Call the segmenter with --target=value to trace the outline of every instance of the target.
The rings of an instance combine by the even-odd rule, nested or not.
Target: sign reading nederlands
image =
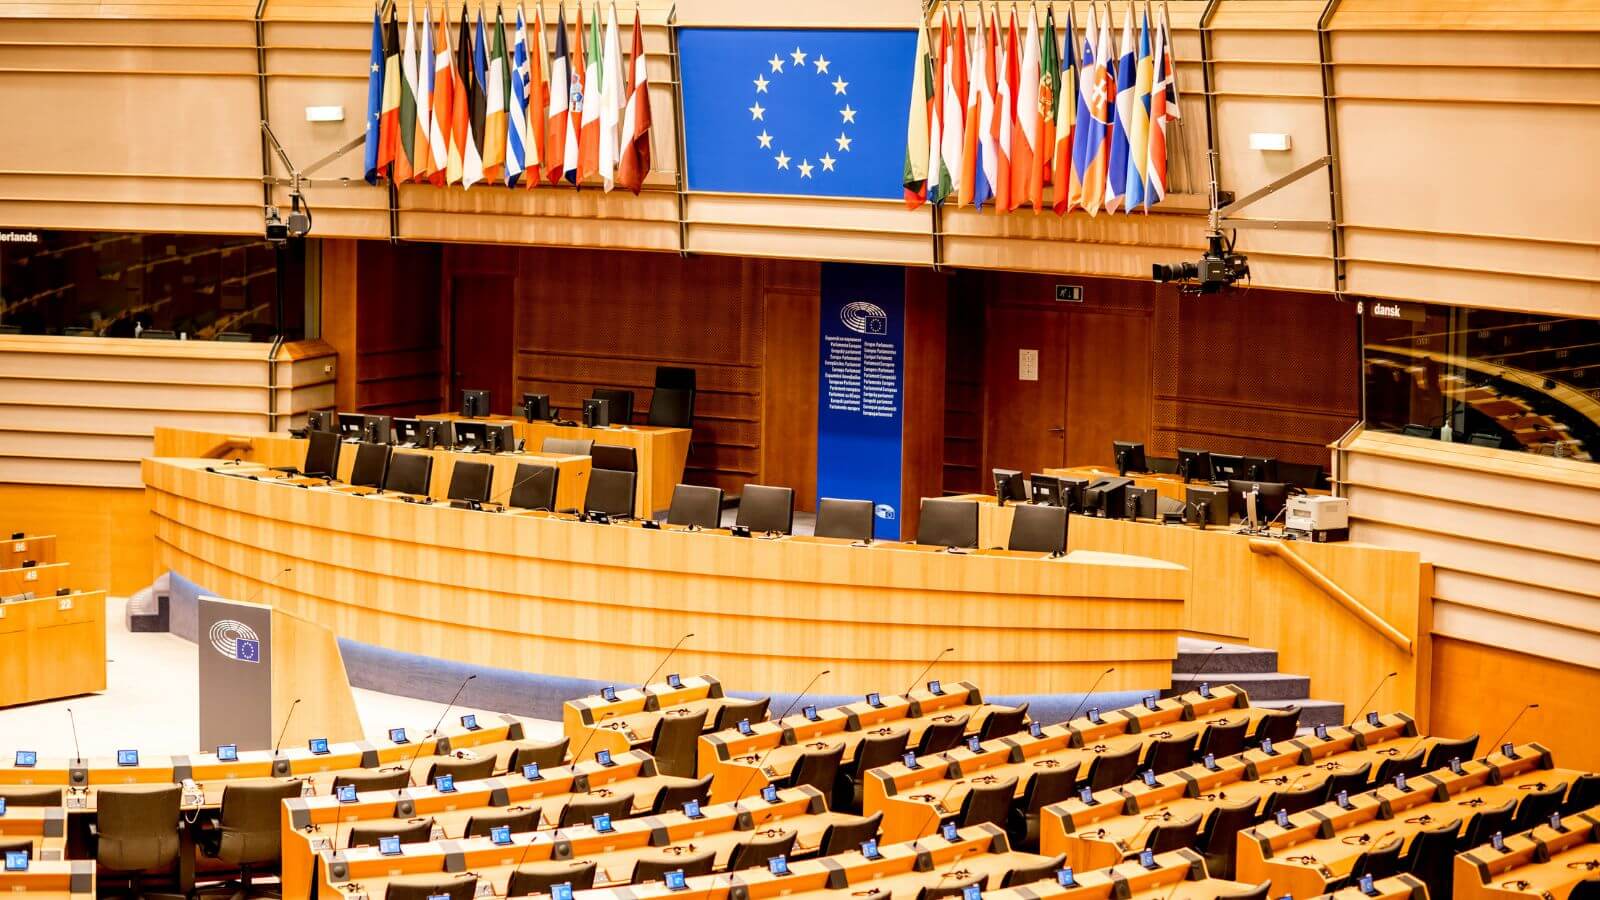
[[[872,500],[876,538],[899,539],[902,460],[902,391],[905,313],[904,272],[900,267],[823,263],[821,274],[821,310],[817,488],[819,497]]]

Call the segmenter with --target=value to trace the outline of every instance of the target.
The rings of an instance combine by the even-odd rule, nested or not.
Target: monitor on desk
[[[1030,476],[1030,498],[1034,504],[1056,507],[1063,507],[1062,480],[1056,477],[1036,473]]]
[[[610,401],[602,398],[590,398],[583,401],[582,410],[582,419],[584,427],[599,428],[609,427],[611,421],[610,410]]]
[[[1244,456],[1243,460],[1244,468],[1239,477],[1247,480],[1273,482],[1279,481],[1278,462],[1276,458],[1270,457]]]
[[[1248,519],[1248,495],[1254,492],[1257,498],[1257,520],[1264,525],[1270,523],[1283,513],[1287,499],[1288,485],[1276,482],[1259,482],[1244,480],[1229,480],[1228,485],[1229,509],[1230,515],[1241,520]]]
[[[522,398],[522,411],[527,422],[542,421],[548,421],[554,417],[548,394],[536,393],[523,393]]]
[[[1141,442],[1113,441],[1113,451],[1119,476],[1131,472],[1142,473],[1150,471],[1145,456],[1145,448]]]
[[[323,410],[312,410],[307,413],[306,426],[308,431],[332,432],[336,430],[336,423],[333,412]]]
[[[338,432],[343,439],[358,441],[364,439],[366,432],[366,416],[359,413],[338,413],[337,418]]]
[[[516,450],[518,441],[514,426],[507,424],[490,424],[485,426],[487,442],[485,448],[489,453],[501,453],[512,452]]]
[[[393,421],[390,416],[369,414],[364,416],[364,431],[363,440],[369,443],[388,444],[393,443]]]
[[[1091,481],[1087,479],[1063,476],[1058,479],[1060,489],[1062,505],[1071,513],[1083,514],[1085,510],[1085,496],[1087,488]]]
[[[452,422],[448,420],[419,420],[418,446],[430,447],[453,448],[456,443],[455,429]]]
[[[1208,451],[1196,449],[1179,447],[1177,453],[1177,472],[1185,483],[1194,480],[1209,482],[1212,477],[1212,457]]]
[[[454,423],[454,439],[452,446],[459,448],[468,448],[479,451],[487,450],[489,424],[482,422],[472,422],[458,421]]]
[[[490,400],[490,392],[486,390],[462,390],[461,413],[462,418],[479,418],[489,414]]]
[[[392,434],[394,443],[405,445],[416,445],[420,439],[421,425],[419,420],[414,418],[394,418],[392,422]]]
[[[1222,484],[1228,481],[1244,477],[1244,458],[1238,455],[1230,454],[1223,454],[1212,452],[1210,456],[1213,483]]]
[[[1280,460],[1277,465],[1279,480],[1298,488],[1308,491],[1323,488],[1326,478],[1323,467],[1317,464],[1306,464],[1292,463]]]
[[[1021,471],[996,468],[992,470],[994,488],[996,499],[1003,505],[1006,501],[1020,502],[1027,499]]]

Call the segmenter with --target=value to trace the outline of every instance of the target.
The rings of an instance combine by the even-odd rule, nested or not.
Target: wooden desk
[[[66,839],[66,810],[62,805],[47,807],[8,806],[4,815],[0,815],[0,838],[29,838],[33,844],[33,858],[37,860],[59,860],[64,858]]]
[[[80,592],[54,597],[54,586],[33,600],[0,604],[0,707],[102,691],[106,688],[105,592]],[[55,566],[42,566],[18,571],[50,573]]]
[[[1161,497],[1186,502],[1186,489],[1191,486],[1216,486],[1209,482],[1195,479],[1186,483],[1177,473],[1131,473],[1126,476],[1137,487],[1155,489]],[[1046,468],[1042,474],[1057,477],[1066,477],[1084,479],[1091,482],[1098,479],[1118,477],[1115,469],[1105,469],[1095,466],[1080,466],[1064,468]],[[1307,489],[1307,494],[1328,495],[1329,491],[1322,489]]]
[[[639,688],[621,688],[616,691],[616,702],[608,701],[598,694],[566,701],[563,705],[563,730],[575,754],[581,747],[586,757],[606,748],[616,755],[634,748],[643,748],[651,742],[656,725],[665,717],[694,714],[703,710],[706,714],[704,728],[709,730],[723,704],[723,688],[718,680],[707,674],[682,679],[682,685],[676,688],[664,681]]]
[[[35,566],[0,569],[0,596],[13,596],[31,591],[38,597],[55,594],[58,589],[65,586],[70,579],[70,564],[65,562],[39,564]]]
[[[8,569],[20,567],[23,562],[30,560],[40,564],[56,562],[56,537],[52,535],[33,535],[18,539],[7,539],[0,546],[0,569]]]
[[[0,871],[0,894],[24,894],[35,900],[92,900],[96,897],[96,866],[92,860],[36,860],[30,862],[29,871],[21,873]]]
[[[1188,579],[1183,567],[1165,562],[1093,555],[1059,560],[996,551],[957,555],[898,544],[854,548],[850,541],[798,536],[777,540],[590,524],[544,514],[506,515],[372,500],[208,473],[215,460],[145,459],[143,465],[155,525],[157,562],[224,596],[253,596],[355,640],[391,649],[525,672],[533,659],[541,670],[609,682],[627,671],[645,677],[682,633],[696,633],[674,658],[681,671],[716,672],[725,682],[753,690],[800,690],[820,668],[831,669],[826,691],[862,694],[906,679],[944,647],[957,646],[942,665],[999,694],[1081,692],[1110,664],[1117,669],[1100,684],[1107,691],[1163,685],[1170,674]],[[293,577],[272,581],[284,567],[294,567]]]
[[[1556,832],[1546,824],[1504,839],[1504,853],[1486,844],[1456,856],[1454,862],[1454,900],[1535,900],[1546,896],[1563,900],[1581,879],[1596,877],[1596,870],[1588,867],[1600,865],[1600,806],[1563,818],[1564,832]]]
[[[1206,877],[1202,858],[1192,850],[1185,849],[1156,855],[1154,868],[1148,870],[1134,862],[1093,870],[1075,870],[1074,876],[1077,886],[1066,889],[1053,879],[1022,886],[983,892],[986,900],[1122,900],[1161,900],[1170,896],[1174,900],[1208,900],[1247,893],[1252,885]]]

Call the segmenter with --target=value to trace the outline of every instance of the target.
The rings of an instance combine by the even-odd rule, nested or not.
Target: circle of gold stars
[[[753,82],[756,96],[753,105],[748,108],[753,121],[762,123],[761,132],[755,136],[759,149],[770,152],[776,150],[772,159],[778,170],[796,172],[803,181],[813,179],[815,171],[832,172],[845,154],[849,153],[854,139],[849,136],[846,126],[853,125],[858,111],[852,108],[848,101],[848,82],[840,75],[830,71],[831,61],[819,53],[813,59],[798,46],[785,56],[776,53],[766,63],[768,70],[759,72]],[[781,145],[774,146],[775,138],[764,125],[767,108],[761,105],[761,95],[767,94],[772,81],[767,77],[785,74],[786,65],[790,71],[807,70],[818,76],[833,76],[832,85],[835,97],[846,98],[842,107],[838,111],[841,119],[840,134],[831,140],[835,147],[826,151],[814,164],[807,156],[796,163]]]

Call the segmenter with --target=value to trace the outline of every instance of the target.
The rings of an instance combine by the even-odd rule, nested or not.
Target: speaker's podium
[[[198,602],[199,703],[201,747],[211,748],[233,743],[241,750],[272,749],[281,738],[283,747],[302,746],[311,738],[327,738],[333,741],[359,741],[363,735],[336,636],[328,629],[267,605],[202,595]]]

